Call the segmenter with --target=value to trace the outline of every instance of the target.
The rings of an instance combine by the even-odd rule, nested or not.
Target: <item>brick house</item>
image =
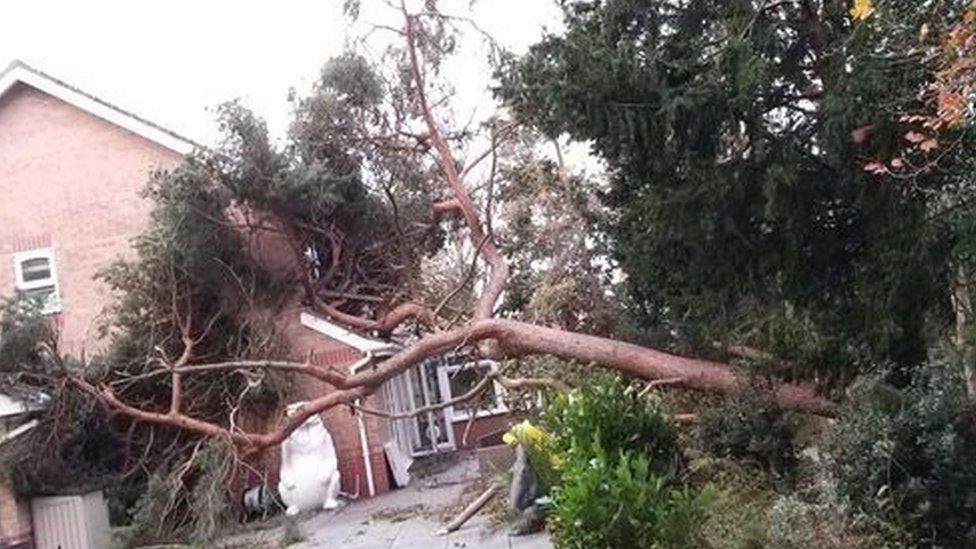
[[[0,296],[21,292],[45,298],[46,312],[59,327],[64,351],[74,354],[97,351],[102,344],[93,329],[110,298],[107,288],[92,277],[116,258],[132,254],[130,243],[146,223],[152,205],[139,195],[153,169],[175,167],[196,145],[187,139],[20,62],[15,62],[0,74]],[[392,480],[387,455],[396,447],[405,458],[473,446],[481,434],[502,428],[506,420],[499,395],[481,410],[445,410],[415,418],[390,421],[377,417],[354,414],[346,407],[326,411],[322,418],[335,440],[345,493],[367,496],[390,489]],[[312,356],[315,363],[327,367],[361,368],[372,358],[396,351],[397,345],[351,332],[296,306],[282,313],[280,327],[296,356]],[[481,364],[461,366],[442,361],[421,365],[392,381],[365,404],[371,407],[403,411],[447,399],[466,390]],[[29,510],[0,485],[0,545],[30,537]],[[302,381],[300,391],[309,396],[331,390],[318,381]],[[277,450],[265,459],[271,483],[276,483]]]

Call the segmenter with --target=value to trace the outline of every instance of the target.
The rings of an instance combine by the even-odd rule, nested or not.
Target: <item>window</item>
[[[60,312],[60,299],[53,250],[49,249],[41,249],[14,254],[15,288],[20,295],[29,299],[39,301],[43,314],[50,314]]]
[[[444,364],[440,369],[441,385],[447,388],[446,395],[447,399],[456,398],[472,390],[489,372],[492,365],[492,361],[474,361],[470,362]],[[485,389],[479,396],[451,408],[452,421],[469,420],[471,412],[475,412],[477,418],[507,412],[504,402],[504,389],[493,380],[490,387]]]

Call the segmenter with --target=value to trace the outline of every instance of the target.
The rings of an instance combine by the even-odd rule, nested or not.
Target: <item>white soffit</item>
[[[48,397],[44,396],[40,396],[32,402],[27,399],[18,399],[2,393],[0,393],[0,417],[7,417],[43,409],[43,401],[46,401]]]
[[[0,99],[18,83],[22,83],[59,99],[93,115],[125,129],[182,155],[188,154],[198,147],[195,143],[173,132],[126,111],[31,67],[20,61],[14,61],[4,72],[0,73]]]
[[[377,357],[391,354],[397,351],[399,347],[394,343],[361,335],[321,317],[308,312],[301,312],[300,320],[303,325],[317,332],[358,350],[363,354]]]

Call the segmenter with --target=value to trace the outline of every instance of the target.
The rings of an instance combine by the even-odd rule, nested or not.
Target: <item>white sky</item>
[[[97,96],[205,144],[212,144],[216,135],[212,114],[207,109],[221,102],[238,97],[268,121],[274,135],[281,136],[289,119],[287,96],[289,88],[307,89],[325,60],[341,52],[347,40],[358,36],[369,22],[399,23],[382,0],[362,0],[363,11],[358,28],[352,28],[341,12],[342,0],[290,0],[268,1],[190,0],[149,1],[86,0],[30,0],[3,3],[4,23],[0,36],[0,69],[17,58]],[[559,30],[561,21],[554,0],[482,0],[474,5],[471,15],[504,46],[520,52],[541,37],[544,29]],[[456,85],[461,107],[469,113],[477,105],[483,114],[490,110],[489,69],[479,54],[473,52],[449,66],[445,75]],[[469,0],[441,1],[453,13],[467,12]]]

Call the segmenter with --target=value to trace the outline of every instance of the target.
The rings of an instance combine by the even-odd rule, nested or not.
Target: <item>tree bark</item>
[[[955,326],[954,343],[962,363],[964,378],[968,395],[971,399],[976,397],[976,370],[973,363],[973,351],[969,339],[971,327],[972,307],[972,301],[969,286],[969,282],[965,269],[962,264],[958,262],[953,281],[951,299],[955,314]]]

